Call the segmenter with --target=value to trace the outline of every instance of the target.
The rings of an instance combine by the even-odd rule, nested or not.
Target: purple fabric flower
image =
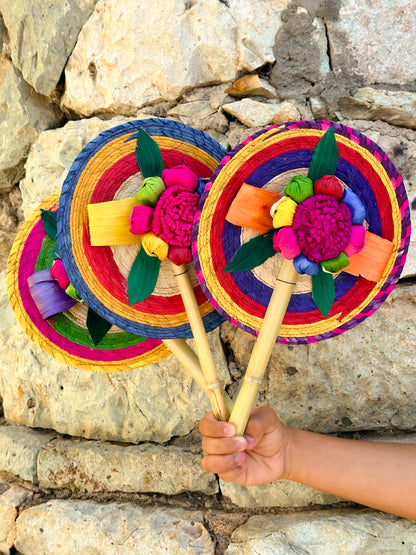
[[[158,236],[170,245],[184,247],[189,246],[191,242],[192,225],[199,200],[198,194],[185,189],[180,185],[172,185],[165,190],[160,197],[153,213],[152,224],[152,231]]]

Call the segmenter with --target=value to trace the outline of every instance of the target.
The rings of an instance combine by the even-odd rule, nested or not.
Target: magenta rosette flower
[[[165,189],[159,196],[154,207],[143,205],[135,206],[130,215],[130,233],[142,235],[144,240],[149,231],[155,234],[161,242],[167,243],[169,260],[178,265],[191,262],[192,256],[190,248],[191,240],[192,226],[195,214],[199,201],[199,194],[195,191],[198,186],[198,177],[192,170],[183,165],[163,170],[162,179]]]
[[[277,230],[273,239],[273,247],[286,258],[294,261],[295,268],[299,273],[318,274],[320,265],[326,272],[335,273],[349,265],[349,257],[359,253],[365,244],[365,229],[363,225],[365,210],[357,195],[347,187],[343,188],[336,176],[325,176],[313,183],[309,178],[296,175],[285,189],[286,196],[272,207],[273,225]]]
[[[160,197],[153,213],[152,224],[152,231],[171,246],[186,247],[190,246],[191,240],[192,226],[199,200],[198,194],[185,189],[180,185],[172,185],[165,190]]]

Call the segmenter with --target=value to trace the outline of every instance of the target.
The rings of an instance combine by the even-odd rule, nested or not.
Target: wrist
[[[283,450],[283,460],[284,462],[282,475],[279,479],[293,480],[295,461],[295,452],[296,434],[297,430],[288,426],[281,425],[283,426],[282,433],[283,438],[282,442]]]

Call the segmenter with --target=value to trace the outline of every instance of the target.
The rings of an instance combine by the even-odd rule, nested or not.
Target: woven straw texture
[[[135,178],[140,187],[141,177],[134,152],[139,128],[144,129],[158,143],[166,169],[183,163],[194,171],[198,177],[209,177],[226,152],[217,142],[207,135],[188,126],[168,120],[149,119],[130,122],[113,128],[101,134],[84,148],[73,164],[63,186],[58,217],[58,235],[59,249],[70,279],[81,296],[98,313],[112,323],[129,332],[162,339],[193,336],[169,261],[162,262],[160,276],[154,293],[142,302],[129,307],[127,292],[127,275],[139,247],[135,245],[120,247],[92,247],[89,238],[87,206],[94,203],[109,201],[121,198],[123,190],[130,197],[135,195],[125,186]],[[206,330],[211,331],[224,320],[208,303],[194,275],[194,289]]]
[[[280,192],[294,174],[307,174],[314,148],[329,126],[333,126],[340,154],[335,175],[358,195],[366,208],[366,225],[369,231],[394,243],[394,248],[382,278],[377,283],[342,272],[335,277],[336,299],[327,318],[318,311],[311,295],[311,281],[309,276],[302,276],[291,298],[277,341],[281,343],[300,344],[314,342],[338,335],[355,326],[376,310],[392,290],[402,271],[410,239],[410,224],[409,205],[402,179],[387,155],[370,139],[348,127],[326,121],[292,122],[279,126],[272,126],[255,134],[233,149],[218,167],[201,198],[200,211],[193,232],[193,251],[195,268],[204,292],[216,309],[232,323],[253,334],[258,334],[282,258],[278,254],[254,271],[226,273],[222,270],[244,243],[256,234],[224,220],[230,204],[243,183]]]
[[[168,350],[158,339],[147,339],[121,330],[113,326],[97,347],[92,343],[86,325],[87,307],[85,303],[78,303],[71,309],[47,320],[43,320],[30,294],[28,283],[28,279],[34,272],[50,268],[53,261],[54,242],[45,234],[40,216],[40,209],[58,211],[59,193],[56,193],[43,202],[30,216],[20,229],[11,250],[8,262],[7,277],[8,292],[11,305],[21,325],[30,338],[46,352],[62,362],[71,366],[92,371],[115,372],[132,369],[156,362],[169,354]]]

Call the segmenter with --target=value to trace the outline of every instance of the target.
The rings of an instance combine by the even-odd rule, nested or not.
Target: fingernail
[[[247,442],[247,447],[248,449],[254,446],[256,442],[256,441],[253,437],[246,435],[244,436]]]
[[[236,447],[240,449],[245,449],[246,447],[246,442],[244,438],[237,438],[236,441]]]
[[[227,436],[232,436],[235,434],[234,427],[233,425],[229,424],[225,424],[223,428],[223,433]]]
[[[235,454],[235,461],[239,464],[243,463],[245,459],[245,456],[243,452],[242,452]]]

